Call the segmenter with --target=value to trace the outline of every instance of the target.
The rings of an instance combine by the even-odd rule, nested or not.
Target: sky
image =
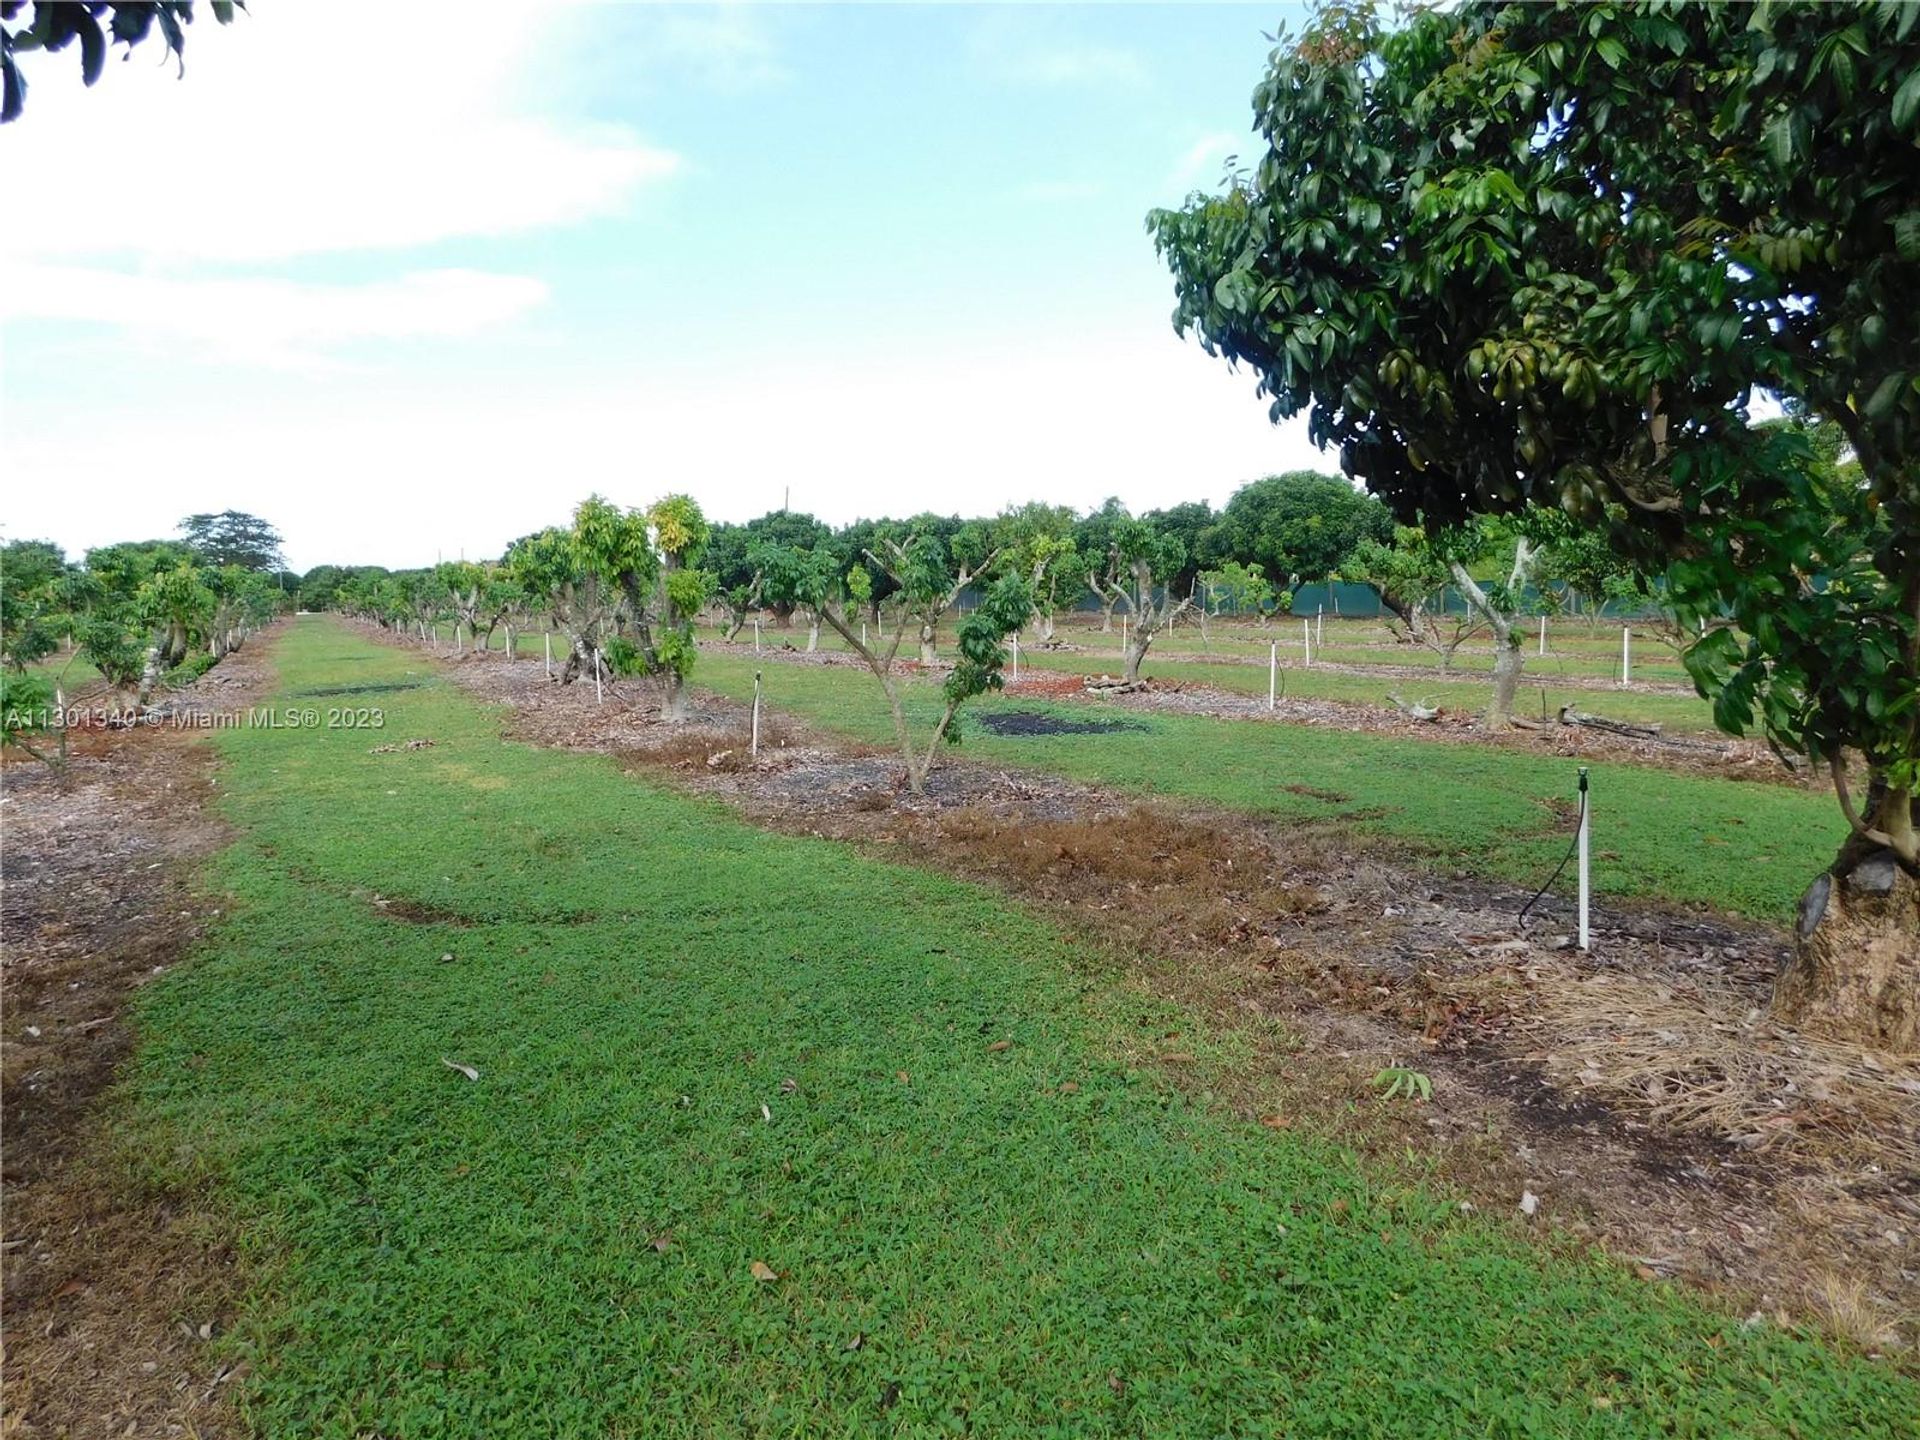
[[[1228,495],[1246,480],[1288,468],[1334,469],[1296,423],[1273,427],[1249,373],[1232,371],[1171,329],[1172,286],[1142,226],[1146,211],[1217,183],[1228,155],[1252,156],[1250,99],[1278,25],[1302,18],[1279,5],[1155,6],[493,4],[490,0],[253,0],[228,28],[204,11],[189,31],[183,74],[153,48],[110,60],[96,87],[82,87],[76,53],[25,55],[26,114],[0,131],[0,535],[87,546],[171,534],[187,513],[240,508],[279,526],[292,568],[491,557],[595,491],[628,506],[687,491],[716,519],[743,520],[787,504],[832,522],[922,510],[982,514],[1033,498],[1087,509],[1116,494],[1136,510]]]

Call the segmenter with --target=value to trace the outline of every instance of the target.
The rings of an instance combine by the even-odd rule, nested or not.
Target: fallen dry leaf
[[[1074,1094],[1079,1092],[1080,1087],[1077,1082],[1069,1081],[1062,1083],[1059,1088],[1061,1093],[1066,1094]]]
[[[991,1043],[987,1048],[988,1053],[994,1053],[1003,1052],[1011,1048],[1011,1041],[1007,1040],[1001,1040]]]
[[[898,1082],[903,1084],[911,1082],[907,1071],[902,1070],[896,1073],[896,1078]]]
[[[1280,1130],[1290,1128],[1291,1124],[1290,1118],[1279,1114],[1272,1114],[1261,1117],[1259,1124],[1269,1129]]]
[[[777,1272],[760,1260],[753,1260],[750,1266],[750,1273],[755,1280],[762,1283],[766,1283],[775,1281],[780,1278]]]
[[[1171,1052],[1164,1054],[1160,1057],[1163,1063],[1194,1063],[1196,1056],[1188,1052]]]
[[[470,1081],[478,1081],[479,1073],[477,1069],[469,1065],[447,1059],[442,1056],[441,1063],[448,1068],[457,1071],[462,1074]]]
[[[671,1231],[666,1231],[652,1238],[650,1245],[658,1253],[664,1253],[673,1245],[673,1236]]]

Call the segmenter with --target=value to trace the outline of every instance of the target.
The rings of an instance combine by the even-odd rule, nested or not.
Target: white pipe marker
[[[1589,900],[1590,896],[1590,872],[1589,867],[1591,817],[1588,769],[1580,766],[1578,783],[1580,811],[1577,838],[1578,897],[1578,948],[1584,952],[1590,949]]]

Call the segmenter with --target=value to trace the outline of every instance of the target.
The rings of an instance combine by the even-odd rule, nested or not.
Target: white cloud
[[[51,537],[73,550],[138,534],[169,532],[182,514],[233,507],[266,515],[286,533],[290,563],[303,569],[324,561],[418,565],[442,555],[495,556],[513,537],[564,518],[573,502],[596,489],[625,504],[642,504],[669,490],[689,490],[715,518],[743,519],[777,507],[789,486],[793,505],[833,521],[931,508],[980,514],[1035,496],[1088,509],[1113,493],[1140,509],[1205,498],[1219,505],[1244,480],[1287,468],[1334,468],[1308,444],[1301,424],[1272,428],[1252,383],[1166,333],[1087,336],[1069,344],[1030,337],[1017,348],[935,352],[907,361],[786,356],[780,365],[714,379],[680,372],[610,374],[594,389],[492,391],[465,396],[403,390],[343,407],[328,382],[285,395],[274,411],[239,414],[210,394],[203,411],[127,418],[112,428],[43,429],[10,445],[9,535]]]
[[[1217,132],[1200,137],[1180,157],[1170,174],[1169,185],[1184,192],[1198,186],[1211,186],[1217,182],[1223,164],[1229,156],[1248,153],[1257,142],[1252,135]]]
[[[536,278],[461,270],[439,270],[406,274],[395,280],[352,286],[309,284],[270,278],[184,279],[83,268],[28,265],[11,268],[0,296],[0,317],[66,320],[121,327],[146,340],[194,342],[221,360],[303,368],[319,366],[321,349],[357,341],[464,336],[522,314],[546,301],[548,286]]]
[[[70,262],[82,256],[134,255],[149,260],[252,264],[327,252],[418,246],[455,237],[498,235],[575,222],[621,209],[641,185],[673,175],[680,159],[621,127],[573,128],[512,112],[505,102],[534,76],[546,7],[521,4],[374,4],[332,0],[328,3],[257,3],[225,28],[205,17],[190,30],[184,79],[146,53],[110,63],[99,85],[83,91],[72,55],[25,57],[32,86],[25,114],[6,137],[10,215],[0,234],[0,255]]]
[[[1035,11],[996,8],[969,33],[968,46],[976,61],[1002,80],[1047,87],[1095,85],[1139,86],[1148,80],[1148,67],[1136,53],[1122,48],[1061,35],[1054,20],[1042,20]]]

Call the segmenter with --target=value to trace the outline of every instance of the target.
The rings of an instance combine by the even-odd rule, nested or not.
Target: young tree
[[[1804,902],[1798,952],[1774,991],[1780,1018],[1898,1048],[1920,1045],[1920,570],[1920,330],[1887,323],[1920,288],[1920,223],[1912,206],[1920,99],[1920,32],[1911,6],[1589,7],[1471,3],[1382,32],[1362,8],[1330,10],[1298,46],[1280,48],[1255,100],[1268,145],[1254,177],[1151,221],[1179,280],[1181,325],[1199,329],[1209,348],[1255,366],[1279,416],[1308,410],[1312,432],[1405,517],[1437,522],[1558,503],[1667,579],[1680,604],[1733,619],[1689,650],[1689,667],[1728,728],[1751,726],[1831,767],[1852,837]],[[1840,425],[1863,468],[1859,500],[1880,518],[1864,549],[1852,524],[1835,532],[1806,441],[1754,429],[1742,406],[1760,388]],[[1864,803],[1853,801],[1851,757],[1865,770]]]
[[[1056,615],[1063,597],[1077,597],[1083,586],[1085,567],[1074,541],[1075,518],[1070,507],[1033,502],[1003,511],[993,527],[1004,570],[1024,577],[1033,601],[1035,630],[1040,645],[1053,645],[1056,633]]]
[[[218,601],[203,569],[188,560],[158,572],[142,584],[137,596],[138,612],[150,633],[138,687],[137,704],[146,708],[165,668],[179,664],[213,617]]]
[[[1491,633],[1495,648],[1492,697],[1481,723],[1489,732],[1509,729],[1513,719],[1513,705],[1525,661],[1524,638],[1517,625],[1523,596],[1540,554],[1539,541],[1527,526],[1484,520],[1478,524],[1445,531],[1435,540],[1450,575],[1474,615]],[[1490,550],[1511,553],[1504,576],[1481,584],[1468,567],[1473,558]]]
[[[909,791],[921,795],[942,743],[957,738],[951,724],[964,701],[1000,685],[1003,641],[1026,623],[1031,614],[1031,599],[1022,576],[1006,574],[987,588],[980,605],[962,619],[958,634],[960,653],[943,686],[944,709],[923,751],[910,733],[895,663],[912,617],[943,616],[961,592],[994,559],[991,551],[974,566],[954,560],[935,528],[912,529],[901,538],[877,537],[880,548],[863,551],[866,563],[851,566],[842,591],[827,590],[819,593],[820,614],[871,671],[887,699]],[[885,643],[863,639],[855,612],[871,598],[874,570],[885,576],[898,599],[900,620]]]
[[[728,611],[728,619],[722,639],[732,641],[744,625],[750,611],[760,603],[760,578],[752,562],[751,552],[756,540],[746,526],[730,523],[712,525],[707,551],[702,563],[714,579],[714,596]]]
[[[1424,530],[1403,526],[1396,527],[1391,545],[1370,538],[1360,542],[1340,566],[1339,578],[1373,587],[1385,607],[1402,625],[1407,642],[1424,646],[1439,656],[1442,669],[1450,669],[1457,650],[1483,626],[1480,616],[1470,609],[1462,618],[1431,612],[1427,601],[1453,578],[1446,557]]]
[[[1186,562],[1185,547],[1177,536],[1164,534],[1143,520],[1125,519],[1114,528],[1113,557],[1115,568],[1125,577],[1126,597],[1134,622],[1125,647],[1124,681],[1130,685],[1140,681],[1140,668],[1155,635],[1194,604],[1193,591],[1176,601],[1167,578],[1178,574]]]
[[[1118,497],[1109,497],[1101,507],[1082,519],[1076,527],[1075,539],[1080,576],[1099,602],[1102,618],[1101,633],[1111,633],[1115,609],[1127,604],[1126,573],[1116,545],[1117,527],[1131,518]]]
[[[0,552],[0,661],[19,675],[29,666],[54,652],[72,627],[73,571],[60,547],[45,541],[11,541]]]
[[[804,613],[808,622],[807,654],[817,652],[824,600],[839,579],[841,563],[826,541],[808,550],[770,542],[758,542],[752,547],[751,558],[757,595],[776,611]]]

